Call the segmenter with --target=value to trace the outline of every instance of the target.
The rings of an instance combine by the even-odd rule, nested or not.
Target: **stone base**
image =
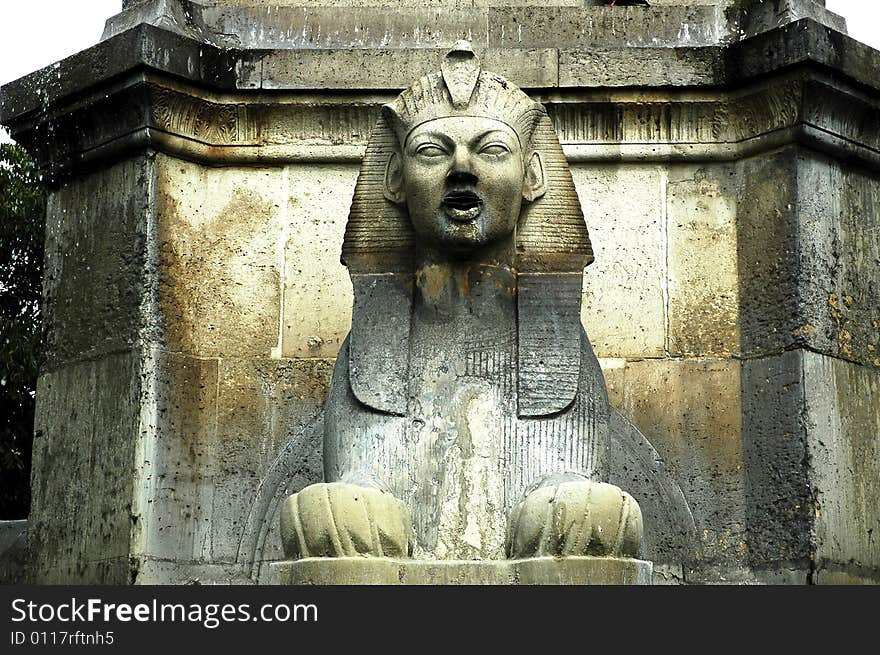
[[[643,560],[595,557],[537,558],[518,560],[418,560],[356,557],[352,558],[309,558],[272,564],[270,576],[272,584],[285,585],[361,585],[366,584],[395,585],[652,585],[653,564]]]

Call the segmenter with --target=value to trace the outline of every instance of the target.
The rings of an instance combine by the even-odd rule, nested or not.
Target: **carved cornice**
[[[189,138],[207,145],[222,146],[256,143],[256,124],[248,115],[248,108],[246,103],[230,104],[217,103],[154,85],[150,85],[150,119],[151,127],[185,138]]]
[[[50,179],[92,163],[147,148],[210,164],[282,163],[300,161],[359,161],[382,104],[391,99],[391,94],[271,94],[243,91],[232,94],[212,93],[163,76],[137,75],[90,97],[33,116],[31,123],[19,122],[15,136],[29,148]],[[546,103],[567,156],[573,161],[667,161],[732,160],[795,142],[880,169],[880,100],[819,72],[801,69],[732,91],[623,90],[612,94],[584,89],[533,95]]]
[[[150,149],[212,164],[309,161],[359,161],[381,105],[394,97],[415,73],[437,64],[437,49],[369,50],[226,50],[144,24],[1,89],[0,117],[52,178],[108,158]],[[732,45],[694,48],[627,47],[583,50],[511,48],[485,48],[481,53],[486,67],[506,75],[548,105],[568,158],[582,161],[627,160],[730,160],[796,142],[880,169],[880,79],[880,53],[807,19]]]

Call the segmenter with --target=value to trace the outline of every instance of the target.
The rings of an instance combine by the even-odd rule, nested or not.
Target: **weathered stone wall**
[[[29,539],[33,554],[34,579],[49,583],[72,583],[89,579],[121,584],[131,582],[131,532],[137,517],[132,489],[138,465],[136,446],[145,433],[144,415],[148,412],[141,345],[150,298],[148,243],[155,203],[154,160],[150,157],[135,157],[65,182],[51,193],[48,201],[44,290],[45,364],[38,382],[32,476],[32,510],[29,520]]]
[[[604,369],[612,402],[646,434],[692,516],[695,530],[668,540],[647,533],[659,582],[877,582],[880,523],[880,263],[877,53],[809,19],[744,40],[723,11],[728,3],[695,3],[652,9],[498,7],[476,2],[479,11],[438,15],[418,9],[389,16],[364,2],[338,33],[325,29],[337,8],[281,6],[146,1],[108,22],[105,42],[2,92],[3,115],[54,181],[47,238],[47,363],[39,385],[30,531],[35,579],[42,582],[245,582],[268,579],[264,563],[281,557],[276,510],[283,496],[321,478],[320,413],[335,356],[350,324],[351,287],[338,255],[362,151],[381,104],[422,71],[435,67],[440,51],[470,31],[486,64],[526,88],[549,106],[587,216],[597,262],[585,271],[583,321]],[[648,481],[628,491],[646,497],[657,492]],[[363,26],[357,48],[350,47],[353,24]],[[429,38],[412,29],[434,22]]]
[[[741,277],[743,316],[744,396],[743,435],[750,526],[750,561],[762,578],[772,581],[877,581],[877,528],[880,521],[877,498],[880,463],[877,452],[880,423],[880,398],[877,394],[880,341],[880,267],[880,238],[877,233],[878,172],[799,148],[789,148],[777,154],[771,168],[752,168],[748,186],[770,193],[785,189],[783,205],[750,198],[740,221],[740,266],[749,271]]]
[[[588,271],[583,320],[603,361],[612,401],[645,432],[674,471],[694,514],[700,541],[697,556],[700,566],[720,566],[733,576],[739,564],[788,574],[801,581],[842,569],[876,570],[877,546],[873,540],[880,514],[863,499],[876,496],[880,465],[876,454],[880,400],[875,387],[878,381],[878,243],[876,232],[877,175],[859,167],[842,165],[812,151],[790,148],[734,163],[627,168],[624,182],[605,168],[591,175],[596,187],[584,194],[584,169],[576,169],[597,252],[597,264]],[[623,309],[592,306],[599,298],[622,298]]]
[[[298,488],[321,477],[320,431],[315,422],[326,393],[335,352],[315,342],[315,334],[336,347],[341,336],[321,326],[336,315],[331,311],[309,313],[308,297],[333,308],[333,268],[337,267],[346,200],[334,199],[346,193],[337,180],[352,181],[356,173],[326,166],[327,177],[309,179],[307,186],[290,182],[304,178],[301,167],[211,168],[160,154],[157,158],[156,246],[160,265],[156,315],[163,329],[151,352],[156,408],[154,435],[145,446],[142,497],[152,499],[144,509],[136,547],[142,556],[137,582],[148,583],[169,580],[240,581],[250,576],[252,561],[281,556],[273,512],[288,484]],[[324,195],[335,196],[331,205],[317,201]],[[338,243],[329,243],[335,221]]]

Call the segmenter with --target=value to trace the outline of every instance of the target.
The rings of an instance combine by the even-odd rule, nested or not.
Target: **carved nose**
[[[456,181],[456,182],[475,185],[478,180],[474,172],[472,161],[470,154],[467,149],[458,147],[455,151],[453,158],[452,165],[448,178],[450,182]]]
[[[453,170],[447,177],[447,182],[449,186],[476,186],[478,180],[477,176],[472,173],[464,171]]]

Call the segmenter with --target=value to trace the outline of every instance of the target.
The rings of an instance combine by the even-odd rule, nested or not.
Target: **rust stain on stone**
[[[179,196],[185,189],[173,192],[166,188],[180,184],[177,180],[165,178],[160,196],[160,292],[161,320],[166,344],[169,348],[202,356],[267,353],[275,334],[261,327],[277,325],[277,317],[269,315],[278,309],[272,297],[260,299],[255,297],[252,303],[243,302],[245,288],[260,289],[277,289],[279,284],[277,268],[259,262],[268,258],[247,256],[258,254],[266,237],[267,226],[276,210],[272,202],[247,189],[234,189],[227,204],[195,225],[187,220],[197,206],[197,199],[192,200],[193,208],[185,206]]]

